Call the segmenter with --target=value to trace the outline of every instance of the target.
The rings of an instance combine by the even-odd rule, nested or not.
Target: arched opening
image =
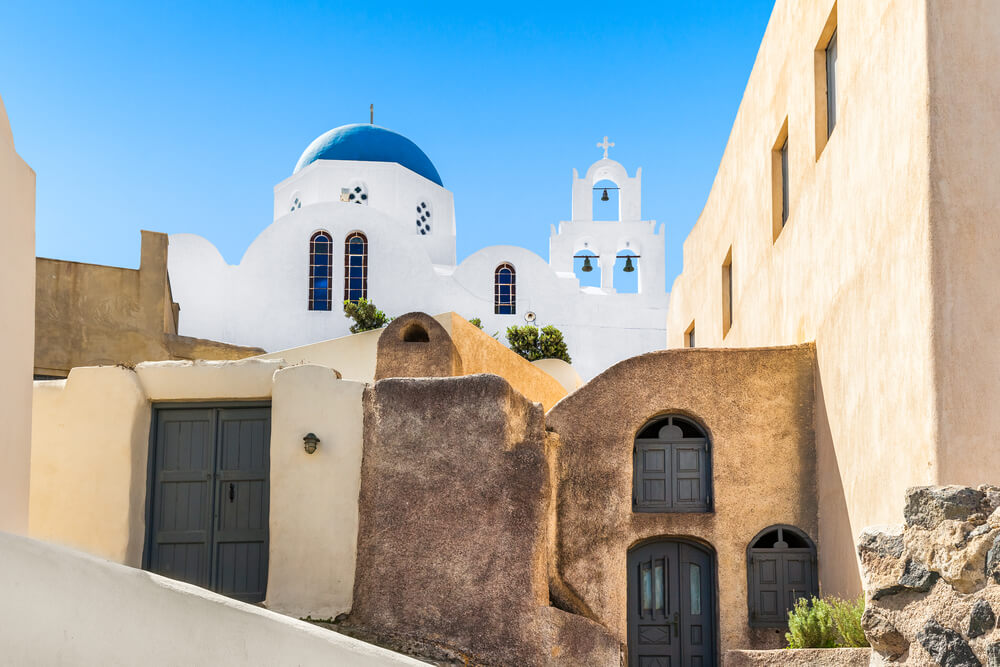
[[[516,273],[514,267],[508,263],[502,263],[495,270],[495,314],[516,314]]]
[[[605,179],[594,182],[593,189],[593,220],[612,221],[617,221],[620,219],[619,194],[619,186],[613,181]]]
[[[714,552],[708,547],[686,539],[664,538],[646,542],[631,549],[627,555],[628,579],[628,650],[630,667],[649,665],[700,665],[710,667],[716,664],[715,644],[717,635],[715,601],[716,560]]]
[[[322,231],[314,233],[310,240],[310,258],[308,304],[309,310],[326,311],[331,310],[332,300],[332,238],[327,232]]]
[[[403,334],[403,341],[408,343],[413,342],[419,342],[424,343],[429,342],[429,335],[425,327],[420,324],[415,322],[406,327]]]
[[[614,286],[617,293],[637,293],[639,285],[639,255],[627,247],[617,253],[614,268]]]
[[[633,511],[662,513],[693,512],[711,512],[711,469],[709,440],[704,430],[692,419],[677,415],[668,415],[651,421],[641,428],[634,442],[633,457]]]
[[[601,281],[601,268],[599,262],[599,256],[588,248],[585,248],[574,255],[574,273],[578,279],[581,287],[600,287]]]
[[[367,285],[368,269],[367,265],[368,253],[368,245],[366,236],[360,232],[353,232],[345,238],[345,277],[344,300],[353,302],[367,298]]]
[[[818,574],[815,545],[805,532],[791,525],[775,525],[762,530],[750,543],[747,550],[748,574],[748,601],[750,625],[756,627],[786,627],[788,614],[797,600],[818,595]]]

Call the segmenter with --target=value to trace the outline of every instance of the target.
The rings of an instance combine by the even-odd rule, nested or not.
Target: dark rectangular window
[[[781,223],[783,228],[788,219],[789,213],[789,183],[788,160],[788,141],[787,137],[779,150],[780,156],[781,182]]]
[[[829,137],[835,127],[837,118],[837,107],[836,103],[837,97],[836,93],[837,89],[836,67],[837,61],[837,32],[835,29],[825,50],[826,58],[827,102],[827,136]]]
[[[687,347],[691,348],[695,348],[695,328],[693,321],[686,333],[686,343]]]
[[[732,263],[732,248],[730,247],[722,267],[722,292],[723,338],[727,335],[733,323],[733,286]]]

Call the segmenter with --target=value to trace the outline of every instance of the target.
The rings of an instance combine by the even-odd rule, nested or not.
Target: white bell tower
[[[608,158],[608,149],[615,145],[605,136],[603,141],[596,145],[604,151],[603,157],[591,165],[582,179],[574,167],[573,172],[571,220],[559,222],[558,230],[553,226],[550,238],[550,264],[557,272],[573,274],[573,256],[582,251],[589,251],[595,253],[601,272],[601,291],[614,295],[614,268],[617,257],[627,250],[639,256],[634,261],[638,275],[638,295],[641,301],[660,302],[665,294],[665,242],[662,225],[658,231],[655,220],[641,220],[641,167],[637,168],[634,176],[630,177],[622,164]],[[603,180],[612,181],[618,188],[618,220],[603,221],[593,220],[593,194],[595,184]]]

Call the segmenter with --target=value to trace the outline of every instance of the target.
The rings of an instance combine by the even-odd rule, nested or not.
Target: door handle
[[[229,492],[228,490],[229,501],[232,502],[234,501],[235,492],[235,488],[233,483],[231,482],[229,485]]]
[[[679,612],[674,612],[668,624],[673,626],[673,634],[675,638],[679,636]]]

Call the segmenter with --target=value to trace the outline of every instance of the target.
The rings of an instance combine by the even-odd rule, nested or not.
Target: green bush
[[[363,298],[356,301],[344,301],[344,315],[355,322],[350,327],[351,333],[359,333],[380,328],[388,324],[392,319],[376,307],[374,303]]]
[[[836,646],[837,640],[837,635],[832,616],[832,610],[830,604],[824,600],[813,597],[810,601],[802,597],[797,600],[793,609],[788,616],[788,624],[789,630],[785,636],[790,648],[794,649],[809,648],[832,648]]]
[[[804,598],[797,600],[788,618],[789,631],[785,635],[789,648],[865,647],[869,645],[861,626],[861,617],[864,611],[864,596],[852,601],[834,597],[812,598],[808,600]]]
[[[483,326],[481,320],[481,318],[477,317],[473,318],[471,318],[467,321],[471,324],[475,326],[481,330],[483,330]]]
[[[862,628],[861,620],[865,607],[864,595],[860,595],[856,600],[846,600],[834,597],[829,598],[833,620],[839,636],[838,645],[844,647],[868,647],[869,643]]]
[[[506,331],[506,336],[510,349],[529,361],[551,358],[560,359],[571,364],[571,359],[561,331],[553,326],[546,326],[540,329],[532,324],[523,326],[510,326]]]

